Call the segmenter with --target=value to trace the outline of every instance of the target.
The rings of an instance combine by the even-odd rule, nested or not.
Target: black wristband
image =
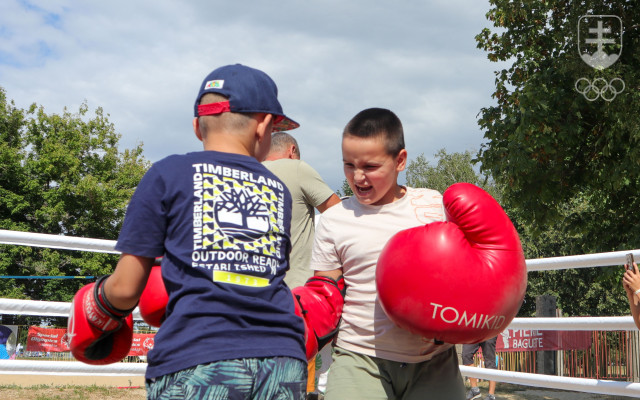
[[[134,310],[137,305],[128,310],[122,310],[115,307],[109,302],[103,289],[103,286],[106,280],[110,275],[105,275],[100,277],[96,283],[94,289],[94,294],[96,302],[101,309],[106,313],[112,316],[112,318],[117,318],[121,319],[126,317]]]

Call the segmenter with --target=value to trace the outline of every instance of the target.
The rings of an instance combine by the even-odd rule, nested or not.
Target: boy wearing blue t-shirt
[[[169,296],[165,319],[155,338],[155,347],[148,353],[147,394],[149,399],[181,398],[198,399],[305,399],[306,365],[303,320],[295,315],[292,294],[284,282],[290,248],[291,195],[281,181],[260,163],[269,150],[272,130],[295,129],[299,124],[285,116],[277,99],[277,86],[264,72],[237,64],[216,69],[205,78],[196,97],[193,127],[196,135],[203,143],[204,151],[170,156],[154,164],[141,181],[131,200],[116,247],[123,254],[113,274],[104,282],[102,294],[114,309],[127,310],[135,306],[143,290],[155,257],[163,256],[162,277]]]

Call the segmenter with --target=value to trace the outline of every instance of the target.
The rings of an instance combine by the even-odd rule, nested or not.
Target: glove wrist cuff
[[[114,307],[110,304],[105,295],[103,289],[104,283],[109,275],[101,277],[95,284],[94,289],[85,296],[83,302],[83,306],[88,319],[93,326],[105,332],[118,330],[122,325],[123,321],[133,310],[133,308],[129,310],[121,310]]]
[[[95,295],[99,302],[99,305],[103,307],[107,313],[111,314],[114,317],[123,318],[131,314],[137,305],[127,310],[123,310],[115,307],[109,302],[104,291],[103,287],[106,280],[110,275],[105,275],[98,279],[96,283],[95,291]]]

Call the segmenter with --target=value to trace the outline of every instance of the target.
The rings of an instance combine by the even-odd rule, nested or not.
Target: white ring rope
[[[69,316],[71,303],[65,302],[41,301],[28,300],[10,299],[0,298],[0,314],[30,315],[43,316]]]
[[[115,376],[135,376],[144,375],[147,367],[147,363],[118,363],[107,365],[91,365],[76,361],[41,361],[19,360],[0,360],[0,374],[29,375],[37,374],[40,375],[71,375],[75,376],[82,375]]]
[[[598,330],[604,331],[606,330],[633,331],[637,329],[631,316],[625,316],[621,317],[569,317],[547,318],[515,318],[508,327],[508,329],[533,330],[585,331]],[[63,302],[39,301],[10,299],[0,298],[0,314],[30,315],[39,316],[44,316],[67,317],[69,314],[71,303]],[[137,307],[133,313],[134,319],[142,319]]]
[[[640,397],[640,383],[564,377],[460,366],[462,375],[508,383],[523,385],[601,394]],[[144,375],[147,365],[143,363],[118,363],[101,366],[88,365],[80,362],[64,361],[0,360],[0,374],[11,374],[130,376]],[[576,317],[554,318],[514,318],[508,329],[551,330],[625,330],[632,331],[637,329],[631,316],[624,317]],[[115,241],[23,232],[0,230],[0,244],[9,244],[119,254],[115,249]],[[631,250],[605,253],[527,260],[527,271],[540,271],[621,265],[626,262],[626,254],[630,252],[636,257],[640,257],[640,250]],[[71,303],[6,299],[0,299],[0,313],[7,314],[50,316],[68,316]],[[136,307],[133,318],[140,319],[139,311]]]
[[[637,397],[640,392],[640,383],[611,381],[582,378],[575,378],[497,370],[476,367],[460,366],[461,375],[484,379],[521,385],[601,394]],[[97,366],[71,361],[37,361],[15,360],[0,360],[0,373],[17,375],[24,374],[54,375],[95,376],[143,376],[146,370],[147,364],[139,363],[118,363],[109,365]]]
[[[5,230],[0,230],[0,244],[24,245],[38,247],[46,247],[69,250],[74,250],[120,254],[114,249],[116,241],[110,240],[96,239],[45,234]],[[633,250],[590,254],[526,260],[528,271],[560,270],[562,269],[596,267],[622,265],[626,262],[626,254],[631,252],[636,257],[640,258],[640,249]]]
[[[636,398],[640,396],[640,383],[582,378],[574,378],[549,375],[515,372],[483,368],[464,366],[460,366],[461,373],[465,376],[470,376],[483,379],[522,385],[583,392],[611,395],[617,395],[628,396]]]
[[[568,256],[537,259],[532,259],[526,261],[528,271],[534,271],[557,270],[575,268],[597,267],[621,265],[626,264],[626,254],[633,253],[635,258],[640,257],[640,249],[635,250],[621,251],[602,253]]]
[[[637,328],[631,316],[623,316],[621,317],[559,317],[555,318],[549,317],[521,318],[515,318],[508,327],[508,329],[531,330],[549,330],[572,331],[591,331],[595,330],[602,331],[635,331]]]
[[[108,253],[119,254],[120,252],[114,249],[116,241],[110,240],[96,239],[56,235],[5,230],[0,230],[0,243],[4,244],[23,245],[38,247],[44,247],[68,250],[76,250]]]
[[[0,298],[0,314],[30,315],[41,316],[68,317],[70,312],[71,304],[70,302],[37,301],[31,300],[24,300]],[[138,306],[136,307],[132,313],[134,319],[142,320]]]

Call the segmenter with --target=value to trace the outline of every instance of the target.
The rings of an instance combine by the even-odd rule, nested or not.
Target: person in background
[[[272,135],[271,148],[263,164],[284,182],[292,196],[292,211],[291,234],[292,248],[290,256],[290,268],[285,277],[285,281],[291,288],[303,285],[313,274],[310,264],[311,252],[315,228],[315,209],[322,213],[330,207],[340,202],[340,198],[327,185],[317,171],[308,164],[300,159],[300,149],[295,138],[285,132],[277,132]]]
[[[481,348],[484,361],[484,368],[496,369],[496,357],[495,352],[497,336],[483,342],[475,344],[464,344],[462,351],[462,360],[464,365],[470,366],[474,366],[473,358],[476,352]],[[478,379],[469,376],[470,388],[466,395],[466,400],[473,400],[481,397],[480,389],[478,386]],[[489,381],[488,395],[486,396],[484,400],[495,400],[495,393],[496,381]]]
[[[295,138],[285,132],[277,132],[272,135],[271,147],[263,164],[284,182],[292,196],[292,210],[291,235],[292,249],[290,255],[290,268],[285,277],[285,282],[292,288],[304,285],[313,274],[310,264],[311,252],[315,229],[315,209],[322,213],[330,207],[340,202],[340,198],[327,185],[316,170],[307,163],[300,160],[300,148]],[[326,370],[331,359],[320,355],[308,363],[308,380],[307,389],[310,399],[316,397],[316,365],[323,365]]]
[[[632,264],[632,268],[629,268],[628,264],[625,264],[625,271],[623,277],[623,285],[629,301],[630,311],[636,326],[640,329],[640,273],[637,265],[634,261]]]
[[[10,336],[13,332],[10,328],[4,325],[0,325],[0,359],[8,359],[11,357],[8,353],[6,344],[9,339]]]

